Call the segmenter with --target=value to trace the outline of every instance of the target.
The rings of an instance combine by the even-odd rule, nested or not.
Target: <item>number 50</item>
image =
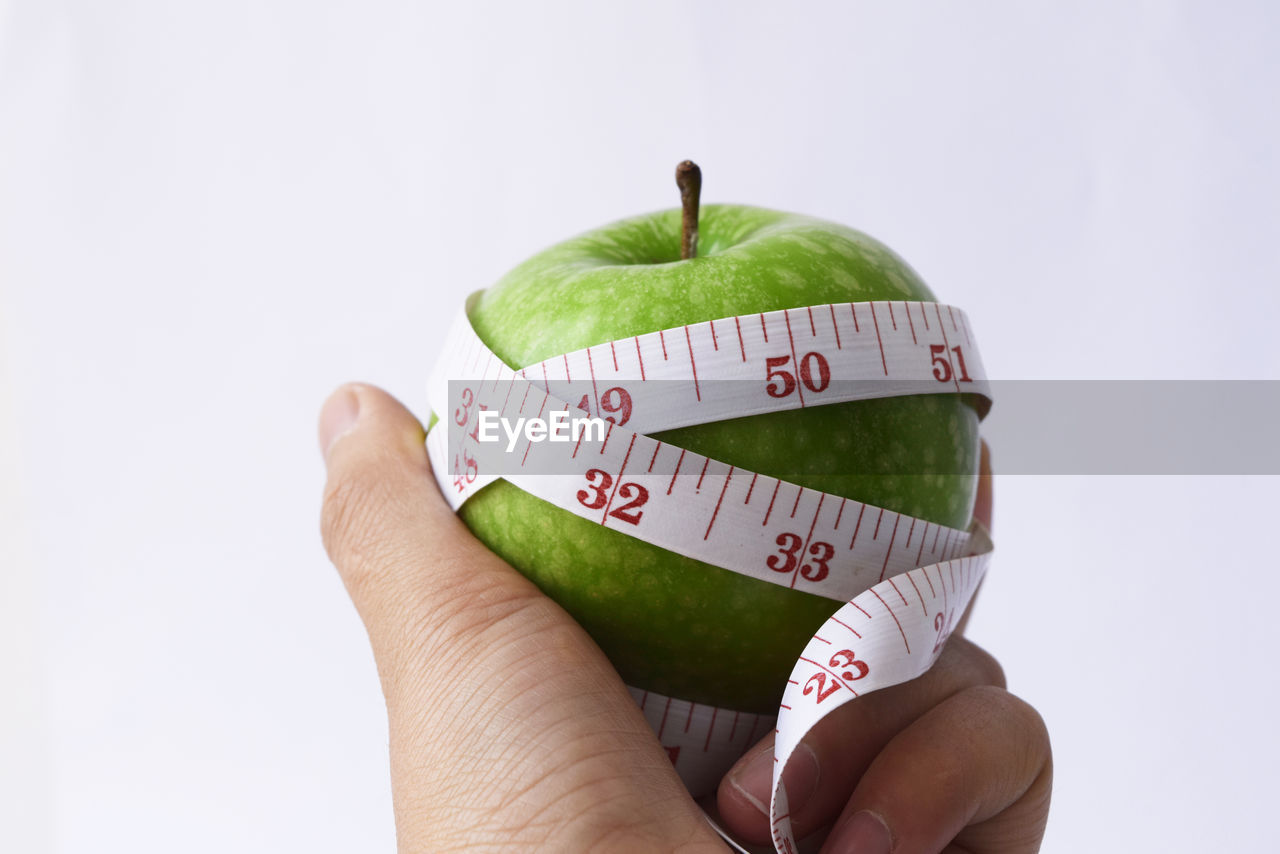
[[[801,357],[799,366],[800,382],[813,393],[820,393],[830,385],[830,365],[822,354],[815,352],[810,352]],[[796,391],[796,379],[793,373],[780,369],[792,361],[790,356],[766,358],[767,380],[766,392],[771,396],[778,398],[784,398]]]

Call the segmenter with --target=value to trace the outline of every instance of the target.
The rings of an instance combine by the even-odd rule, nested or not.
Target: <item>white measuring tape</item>
[[[427,435],[427,447],[436,479],[454,510],[499,477],[564,510],[677,553],[757,579],[848,603],[826,622],[807,645],[789,680],[776,721],[775,768],[770,814],[777,851],[796,851],[781,773],[798,742],[821,719],[856,696],[912,679],[930,668],[985,572],[992,546],[980,527],[957,530],[731,466],[649,437],[650,432],[768,412],[854,400],[927,393],[971,393],[983,412],[989,404],[989,388],[967,319],[961,310],[935,303],[884,301],[825,305],[732,317],[605,343],[518,369],[505,365],[475,334],[464,310],[453,325],[428,385],[429,404],[440,419]],[[632,693],[692,794],[710,791],[742,752],[775,725],[771,718],[670,698],[632,688]],[[598,417],[597,429],[548,437],[556,412]],[[510,423],[543,422],[542,430],[511,431]]]

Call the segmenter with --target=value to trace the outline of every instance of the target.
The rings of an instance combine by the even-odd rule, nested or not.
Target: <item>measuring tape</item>
[[[796,851],[781,771],[803,736],[833,710],[862,694],[909,680],[930,668],[981,580],[992,550],[980,526],[958,530],[722,463],[650,437],[647,433],[757,414],[856,400],[929,393],[970,394],[981,414],[991,405],[989,387],[967,318],[961,310],[936,303],[895,301],[831,304],[725,318],[600,344],[518,369],[504,364],[475,333],[466,315],[477,295],[473,294],[451,328],[428,386],[429,404],[440,419],[427,434],[427,449],[439,487],[454,510],[499,478],[571,513],[694,559],[760,580],[846,602],[816,633],[793,669],[776,719],[629,689],[692,794],[708,793],[751,743],[776,728],[770,819],[777,851]]]

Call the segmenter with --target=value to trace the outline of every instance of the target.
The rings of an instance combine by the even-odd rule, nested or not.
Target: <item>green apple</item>
[[[681,261],[681,210],[671,210],[627,219],[558,244],[521,264],[478,298],[469,317],[479,336],[506,364],[517,367],[607,341],[724,317],[827,303],[892,299],[935,300],[921,278],[895,253],[862,232],[813,218],[751,207],[708,205],[701,210],[697,257]],[[500,480],[481,491],[460,510],[474,534],[567,609],[594,637],[629,684],[668,695],[745,711],[775,712],[788,675],[807,639],[842,603],[762,582],[673,553],[570,514]],[[922,395],[852,402],[762,415],[656,433],[655,437],[726,463],[953,527],[968,526],[974,502],[979,449],[978,415],[968,401],[956,395]],[[901,474],[920,458],[934,459],[941,474]]]

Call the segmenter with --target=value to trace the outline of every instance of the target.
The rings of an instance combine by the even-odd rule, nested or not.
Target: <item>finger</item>
[[[873,694],[845,706],[818,724],[804,739],[784,771],[793,825],[801,838],[836,818],[861,774],[880,749],[897,731],[944,699],[968,687],[980,685],[1005,686],[1004,674],[997,661],[982,649],[960,637],[969,614],[967,609],[955,634],[929,673],[911,682]],[[740,759],[722,781],[717,794],[717,806],[727,825],[745,840],[763,843],[771,838],[767,815],[772,783],[772,753],[774,737],[771,733]],[[984,439],[981,444],[978,487],[973,517],[990,529],[992,519],[993,487],[989,446]]]
[[[971,854],[1031,854],[1039,849],[1048,813],[1052,773],[1051,749],[1044,722],[1030,705],[997,687],[974,687],[958,693],[930,711],[890,741],[867,770],[822,849],[823,854],[858,852],[867,854],[934,854],[952,844]]]
[[[918,679],[876,692],[842,706],[821,721],[807,734],[784,770],[793,827],[800,838],[833,821],[840,814],[861,776],[884,746],[900,731],[948,698],[976,686],[1004,686],[1003,670],[993,657],[967,639],[953,636],[932,668]],[[726,824],[748,842],[768,842],[771,832],[767,812],[772,789],[773,739],[772,733],[739,761],[720,784],[717,804]]]
[[[623,827],[661,840],[653,848],[668,848],[666,836],[708,841],[711,834],[621,680],[589,636],[534,585],[476,540],[443,500],[433,478],[419,422],[389,394],[368,386],[352,385],[336,390],[322,410],[319,433],[328,471],[322,515],[324,542],[367,627],[387,699],[394,799],[401,850],[439,850],[439,839],[502,840],[523,838],[522,834],[594,834]],[[547,845],[557,850],[580,850],[576,844]],[[494,851],[516,846],[494,843]]]
[[[325,403],[320,418],[321,444],[327,466],[321,525],[324,542],[368,630],[380,671],[394,670],[405,653],[413,653],[416,664],[446,656],[426,654],[424,649],[447,635],[455,643],[541,596],[534,586],[476,540],[446,504],[432,476],[421,425],[407,409],[385,392],[371,386],[354,384],[338,388]]]

